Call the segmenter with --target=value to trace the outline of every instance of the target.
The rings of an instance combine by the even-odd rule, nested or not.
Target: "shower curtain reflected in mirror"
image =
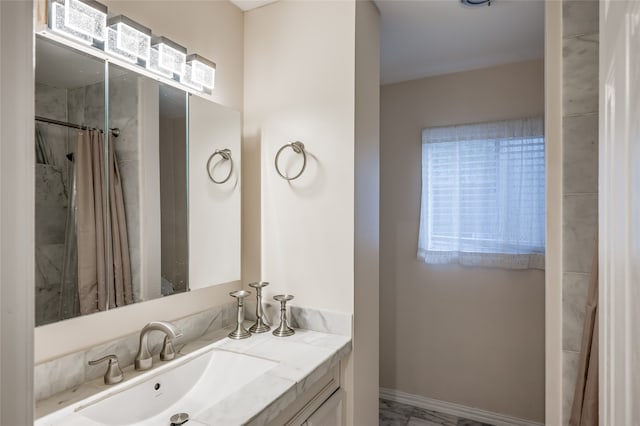
[[[81,315],[104,310],[107,305],[111,308],[133,303],[133,292],[131,278],[131,267],[121,178],[114,150],[110,148],[107,163],[104,162],[105,146],[104,135],[95,129],[79,132],[76,147],[77,230],[78,258],[78,278],[77,283]],[[109,181],[106,185],[105,163],[108,168]]]
[[[127,231],[120,175],[114,151],[110,150],[109,161],[107,165],[109,173],[105,173],[105,143],[103,134],[97,130],[77,131],[55,126],[36,125],[36,264],[37,294],[36,324],[41,325],[104,309],[133,303],[133,295]],[[105,185],[106,176],[110,181]]]
[[[73,181],[73,162],[64,154],[73,152],[75,140],[69,138],[68,130],[59,126],[36,124],[35,130],[36,154],[35,178],[36,200],[36,245],[35,249],[36,271],[36,324],[40,325],[76,316],[78,311],[77,296],[77,288],[75,276],[76,252],[74,217],[75,211]]]
[[[58,320],[72,318],[78,315],[79,311],[79,305],[77,279],[77,247],[76,224],[76,175],[73,161],[75,156],[71,153],[66,156],[68,161],[67,168],[68,183],[69,182],[67,215],[65,229],[64,252],[60,285],[58,312]]]

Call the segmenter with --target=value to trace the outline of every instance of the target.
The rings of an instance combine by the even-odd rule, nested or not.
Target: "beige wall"
[[[31,356],[33,351],[35,268],[34,262],[35,172],[34,134],[33,123],[35,89],[33,75],[34,64],[33,25],[33,4],[28,1],[0,1],[0,244],[0,425],[29,425],[33,423],[33,368]]]
[[[342,377],[347,394],[347,424],[356,425],[377,423],[377,312],[377,276],[378,112],[378,14],[372,2],[356,6],[356,1],[281,1],[247,12],[245,16],[245,90],[243,196],[244,226],[243,253],[245,282],[261,279],[272,283],[266,290],[266,299],[277,293],[292,293],[295,297],[291,304],[340,312],[355,313],[354,350]],[[289,183],[276,174],[274,160],[277,149],[295,139],[304,142],[309,154],[307,169],[300,178]],[[300,159],[289,151],[280,158],[283,170],[296,174]],[[355,290],[360,281],[362,290]]]
[[[245,13],[245,112],[244,139],[255,139],[259,146],[260,168],[245,169],[245,174],[260,173],[261,215],[261,269],[259,278],[272,282],[265,290],[268,300],[275,294],[287,292],[297,297],[291,304],[353,313],[354,217],[354,102],[355,93],[354,68],[355,2],[277,2]],[[300,178],[289,183],[277,175],[274,166],[275,153],[282,145],[295,140],[303,141],[309,154],[307,169]],[[281,158],[285,168],[292,151],[288,150]],[[291,172],[295,173],[299,158],[292,158]]]
[[[243,54],[244,32],[243,12],[228,1],[156,1],[150,0],[136,1],[109,0],[104,2],[112,12],[124,14],[153,29],[155,33],[162,34],[217,63],[216,86],[212,93],[213,100],[231,109],[241,110],[243,105],[243,73],[244,61]],[[111,311],[73,319],[41,327],[35,328],[35,363],[40,362],[139,330],[149,321],[161,319],[171,320],[204,310],[212,306],[229,301],[228,292],[240,287],[239,281],[116,309]]]
[[[446,266],[440,267],[429,266],[416,259],[421,183],[421,129],[426,127],[499,120],[544,114],[544,83],[543,60],[538,60],[384,86],[381,91],[381,190],[380,341],[380,386],[413,394],[537,421],[544,420],[544,271],[513,271]]]

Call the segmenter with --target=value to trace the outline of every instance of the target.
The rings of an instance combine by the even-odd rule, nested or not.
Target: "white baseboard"
[[[429,398],[392,389],[384,388],[380,388],[380,398],[439,412],[498,426],[543,426],[543,423],[522,419],[507,415],[470,407],[454,403]]]

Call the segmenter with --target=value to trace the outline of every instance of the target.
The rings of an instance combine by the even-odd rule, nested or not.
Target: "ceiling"
[[[381,83],[385,84],[456,72],[533,59],[542,58],[544,51],[544,0],[493,0],[491,6],[466,7],[457,0],[374,0],[381,12]]]
[[[459,0],[374,0],[381,13],[381,83],[385,84],[521,61],[543,58],[544,50],[544,0],[493,0],[491,6],[468,7],[461,4]],[[249,10],[270,3],[276,0],[231,0],[242,9]]]
[[[264,5],[270,3],[277,1],[278,0],[229,0],[236,5],[241,9],[244,11],[247,11]]]

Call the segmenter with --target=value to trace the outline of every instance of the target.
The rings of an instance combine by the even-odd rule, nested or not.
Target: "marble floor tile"
[[[458,425],[456,426],[492,426],[492,425],[485,423],[475,421],[466,419],[459,419]]]
[[[407,426],[409,420],[409,416],[404,414],[399,413],[386,409],[379,409],[379,426]]]
[[[415,407],[413,413],[412,411],[412,416],[416,418],[430,421],[438,425],[447,426],[458,426],[458,417],[452,415],[441,413],[434,411],[423,409],[424,408]]]
[[[475,426],[492,426],[492,425],[467,419],[459,418],[455,416],[396,402],[383,399],[379,399],[379,425],[382,426]]]
[[[408,422],[407,426],[439,426],[442,424],[428,420],[417,418],[415,417],[411,417]]]
[[[405,415],[408,417],[413,413],[416,407],[410,405],[404,404],[397,402],[383,399],[379,399],[379,406],[381,410],[387,410],[395,412],[401,414]]]

